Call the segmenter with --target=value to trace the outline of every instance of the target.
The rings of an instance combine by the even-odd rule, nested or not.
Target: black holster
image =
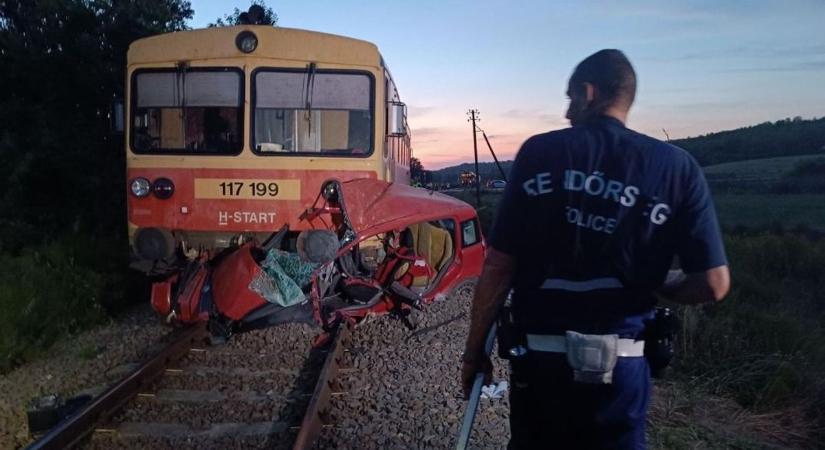
[[[497,321],[497,351],[500,358],[508,360],[512,362],[525,354],[527,349],[525,333],[517,326],[514,317],[511,300],[509,297],[501,309]]]
[[[678,326],[678,318],[675,313],[670,308],[662,307],[657,307],[653,318],[646,322],[646,326],[644,334],[645,345],[644,354],[647,360],[651,370],[651,376],[654,378],[663,378],[665,374],[665,370],[672,360],[674,355],[674,342]]]

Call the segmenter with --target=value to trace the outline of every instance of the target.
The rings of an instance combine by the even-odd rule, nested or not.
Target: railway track
[[[350,338],[350,327],[342,326],[333,332],[330,341],[321,348],[311,348],[312,336],[317,330],[304,325],[290,324],[237,336],[227,344],[215,347],[204,346],[208,334],[202,325],[180,330],[165,348],[31,445],[28,449],[86,448],[90,449],[133,448],[280,448],[306,449],[313,448],[322,429],[328,425],[330,398],[340,392],[336,380],[345,362],[345,354]]]

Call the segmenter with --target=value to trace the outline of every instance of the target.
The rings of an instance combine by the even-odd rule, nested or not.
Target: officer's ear
[[[587,103],[591,104],[595,101],[597,93],[597,87],[591,83],[587,82],[583,82],[584,92]]]

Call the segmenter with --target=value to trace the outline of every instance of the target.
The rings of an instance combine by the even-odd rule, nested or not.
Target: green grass
[[[777,449],[772,445],[757,441],[751,438],[733,435],[719,427],[713,427],[697,426],[691,423],[669,424],[660,425],[654,422],[647,433],[647,443],[649,448],[654,449],[679,450],[710,449],[745,450],[766,450]]]
[[[813,159],[825,157],[825,154],[780,157],[748,160],[712,165],[703,168],[707,178],[711,180],[722,178],[747,179],[759,179],[773,181],[777,181],[785,175],[792,171],[799,163]]]
[[[78,358],[85,360],[89,360],[94,359],[97,355],[99,351],[99,346],[95,343],[90,342],[74,349]]]
[[[726,242],[732,277],[732,289],[723,303],[699,309],[680,307],[683,323],[678,352],[677,373],[687,376],[693,388],[715,395],[731,398],[748,411],[763,417],[769,416],[779,411],[797,411],[792,426],[810,441],[825,435],[825,382],[821,379],[825,369],[825,305],[822,301],[822,294],[825,290],[825,239],[813,239],[800,235],[787,233],[782,235],[771,234],[753,235],[727,235]]]
[[[109,320],[109,314],[116,311],[134,297],[144,292],[127,273],[126,247],[112,240],[98,239],[70,234],[50,243],[23,249],[19,254],[0,253],[0,374],[40,355],[61,337],[84,330]],[[84,358],[93,357],[94,349],[80,348],[77,356]]]
[[[798,228],[825,231],[825,194],[750,194],[714,194],[713,197],[721,225],[725,229],[747,228],[752,229],[781,229],[788,230]],[[488,233],[494,219],[496,209],[501,197],[501,191],[482,192],[482,207],[477,209],[484,233]],[[467,190],[450,194],[476,207],[475,191]]]
[[[743,227],[756,229],[780,226],[785,229],[791,229],[801,226],[825,232],[825,194],[715,194],[713,197],[722,227],[729,228]]]
[[[820,162],[825,160],[825,154],[819,154],[747,160],[703,167],[707,180],[716,194],[729,193],[733,194],[750,193],[816,193],[825,191],[825,185],[821,180],[819,173],[805,173],[799,171],[806,166],[815,172],[824,165]]]

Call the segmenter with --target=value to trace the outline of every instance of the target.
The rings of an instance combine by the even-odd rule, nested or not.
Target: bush
[[[107,312],[114,312],[130,300],[127,292],[142,292],[127,286],[125,253],[118,242],[72,235],[53,242],[25,249],[18,254],[0,253],[0,372],[4,372],[40,353],[61,337],[107,321]]]

